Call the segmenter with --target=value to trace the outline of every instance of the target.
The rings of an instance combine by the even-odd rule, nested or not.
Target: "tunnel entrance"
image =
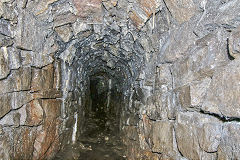
[[[125,147],[122,142],[120,133],[120,115],[123,95],[118,88],[116,83],[104,73],[99,73],[89,77],[88,84],[88,88],[86,92],[86,98],[85,113],[83,129],[83,133],[79,137],[75,144],[69,146],[56,156],[56,159],[69,159],[88,160],[122,160],[126,159],[125,154]]]

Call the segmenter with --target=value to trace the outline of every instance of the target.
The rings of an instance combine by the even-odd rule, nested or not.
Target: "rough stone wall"
[[[203,1],[185,0],[181,1],[171,0],[165,0],[162,8],[155,16],[155,22],[153,22],[153,17],[141,28],[141,33],[149,30],[146,26],[155,26],[153,30],[147,34],[140,37],[143,41],[141,43],[146,54],[152,57],[146,57],[146,64],[140,76],[140,80],[139,85],[144,95],[143,101],[133,99],[132,106],[134,106],[131,116],[128,116],[124,129],[127,136],[125,140],[129,147],[128,152],[129,159],[215,159],[223,160],[239,159],[240,155],[239,135],[238,135],[240,123],[239,106],[239,50],[239,17],[240,5],[239,0],[221,1]],[[135,94],[141,97],[139,89],[135,89]],[[155,40],[156,35],[155,31],[160,34]],[[156,42],[157,49],[153,50]],[[140,121],[136,120],[136,116],[140,118]]]
[[[123,140],[128,147],[127,153],[128,159],[238,159],[240,155],[240,139],[238,132],[240,127],[239,74],[239,45],[240,31],[239,27],[240,11],[240,0],[219,0],[213,1],[203,0],[199,1],[194,0],[90,0],[2,0],[0,4],[0,130],[0,159],[51,159],[57,151],[67,143],[74,143],[84,129],[84,119],[89,103],[89,83],[90,77],[102,72],[112,80],[116,90],[121,91],[123,103],[115,106],[121,107],[120,127],[124,134]]]

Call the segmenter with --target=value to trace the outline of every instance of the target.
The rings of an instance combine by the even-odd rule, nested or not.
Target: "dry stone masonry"
[[[0,5],[0,159],[53,159],[58,151],[62,149],[68,144],[74,144],[85,129],[85,118],[91,109],[90,81],[103,77],[113,91],[107,96],[110,115],[114,114],[119,124],[123,142],[127,145],[126,156],[128,160],[236,160],[240,159],[240,30],[240,0],[111,0],[1,0]]]

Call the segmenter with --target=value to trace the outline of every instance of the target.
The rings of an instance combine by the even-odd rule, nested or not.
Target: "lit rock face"
[[[102,0],[50,0],[34,1],[2,0],[0,4],[0,159],[52,159],[57,151],[66,144],[73,143],[72,137],[78,137],[84,129],[84,117],[88,110],[89,101],[88,96],[90,78],[103,73],[111,80],[115,90],[120,91],[122,96],[114,99],[122,100],[121,104],[114,105],[113,111],[120,115],[119,120],[121,130],[124,134],[123,140],[128,148],[126,152],[128,159],[220,159],[236,159],[240,157],[240,137],[238,133],[240,116],[239,81],[239,51],[239,27],[240,5],[239,0],[224,1],[166,0]],[[78,126],[73,129],[74,123]]]

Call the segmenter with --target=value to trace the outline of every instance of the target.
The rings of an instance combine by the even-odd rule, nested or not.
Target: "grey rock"
[[[211,84],[207,93],[207,98],[203,105],[202,109],[209,112],[214,113],[215,113],[221,116],[232,117],[239,117],[240,115],[239,106],[238,93],[239,89],[239,85],[238,81],[239,77],[238,70],[240,66],[239,65],[239,61],[235,60],[236,61],[233,61],[223,68],[219,69],[218,71],[214,73],[213,78]],[[230,80],[233,82],[229,83],[229,81]]]
[[[7,47],[1,47],[0,50],[0,79],[6,78],[9,74],[10,72],[9,64],[8,59],[8,55],[9,57]]]
[[[240,149],[239,142],[239,136],[238,132],[240,125],[239,127],[239,123],[233,122],[228,123],[224,124],[222,137],[221,142],[218,149],[218,160],[223,159],[235,159],[239,157],[240,156],[239,147]]]

